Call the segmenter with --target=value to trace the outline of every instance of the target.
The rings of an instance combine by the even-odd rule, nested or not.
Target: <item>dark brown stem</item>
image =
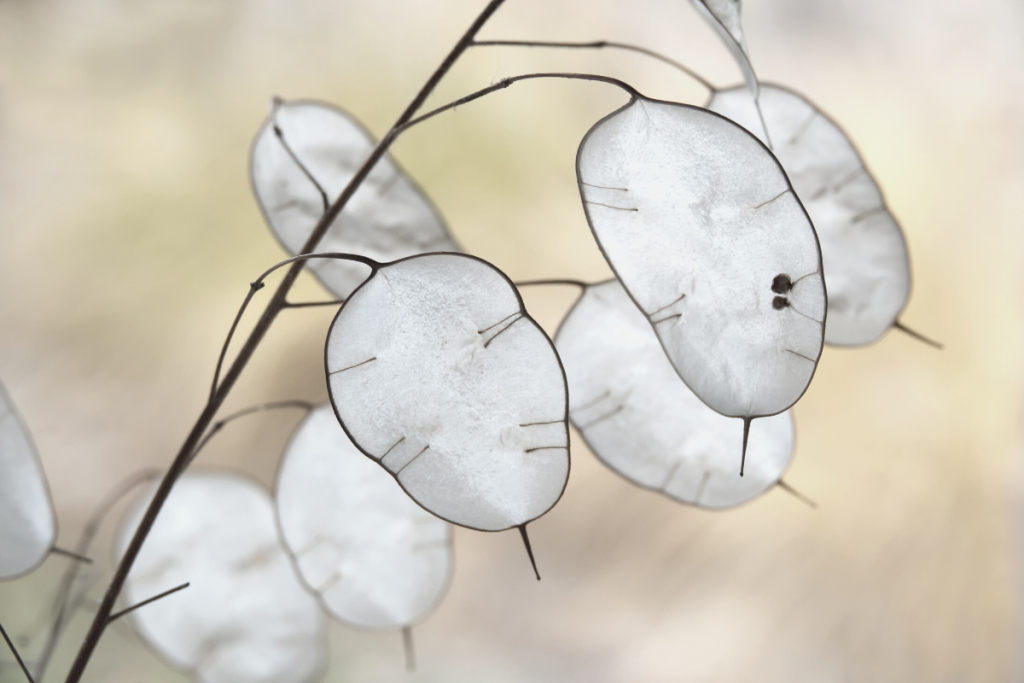
[[[540,79],[556,79],[579,80],[607,83],[625,90],[633,99],[643,97],[636,89],[623,81],[610,77],[592,74],[553,72],[520,75],[506,78],[493,85],[470,94],[424,114],[392,130],[391,134],[396,135],[437,115],[478,99],[495,92],[506,88],[515,83],[522,81]]]
[[[336,300],[305,302],[294,303],[292,302],[286,302],[284,307],[289,309],[296,308],[322,307],[326,306],[339,305],[345,303],[345,299],[338,299]]]
[[[745,462],[750,426],[752,418],[743,418],[743,431],[742,450],[741,463],[740,476],[743,477],[745,468]]]
[[[52,546],[50,552],[54,554],[66,557],[75,561],[87,564],[92,564],[93,560],[85,555],[77,553],[55,546]]]
[[[539,279],[541,280],[517,281],[513,283],[517,288],[528,286],[561,285],[572,286],[576,286],[585,291],[590,285],[582,281],[571,279]]]
[[[1,623],[0,625],[0,631],[9,648],[14,655],[20,667],[29,683],[35,683],[23,660]]]
[[[407,626],[402,628],[402,634],[405,657],[406,665],[406,670],[411,673],[415,671],[416,665],[415,650],[412,635],[411,627]]]
[[[794,488],[782,479],[781,479],[775,484],[796,498],[809,506],[813,509],[817,509],[817,504],[812,500]]]
[[[195,458],[212,438],[223,429],[225,425],[239,418],[260,412],[277,409],[295,408],[302,409],[308,412],[315,407],[312,403],[299,400],[289,400],[261,404],[237,411],[216,422],[196,448],[192,455],[191,459]]]
[[[940,350],[943,350],[944,346],[940,343],[929,338],[904,325],[897,319],[892,326],[896,329],[924,343]]]
[[[116,620],[125,615],[149,604],[189,587],[190,583],[186,582],[143,601],[113,614],[107,620],[108,624]]]
[[[541,47],[546,48],[579,49],[599,49],[608,48],[629,51],[651,57],[671,66],[685,74],[713,93],[718,89],[708,81],[686,66],[666,56],[643,47],[630,44],[608,41],[573,42],[493,40],[490,41],[474,41],[473,46]]]
[[[81,603],[81,599],[72,600],[71,591],[79,574],[80,563],[73,563],[65,573],[55,601],[56,615],[36,668],[36,677],[42,681],[58,641],[72,615]],[[155,478],[160,474],[157,469],[146,469],[134,474],[117,485],[99,504],[83,528],[76,546],[76,552],[83,555],[88,552],[97,531],[111,509],[126,495],[142,483]]]
[[[529,538],[527,533],[526,524],[518,525],[518,527],[537,581],[541,580],[537,567]]]
[[[207,403],[154,494],[153,498],[120,562],[66,679],[66,683],[79,683],[88,663],[100,640],[123,586],[143,544],[174,484],[184,471],[203,435],[286,302],[288,293],[304,267],[303,261],[296,261],[288,270],[225,376],[215,387]],[[382,139],[336,200],[324,214],[301,249],[302,254],[311,253],[351,198],[386,152],[397,137],[396,131],[410,121],[441,80],[472,42],[479,31],[505,0],[490,0],[486,6],[392,127],[392,131]]]

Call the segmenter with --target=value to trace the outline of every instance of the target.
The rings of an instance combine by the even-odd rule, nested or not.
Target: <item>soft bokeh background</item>
[[[1022,222],[1024,196],[1024,8],[1017,0],[747,0],[744,25],[760,77],[802,90],[843,125],[856,141],[907,233],[916,283],[903,322],[947,344],[941,353],[896,332],[866,350],[826,350],[813,385],[796,409],[799,444],[787,481],[821,504],[815,512],[779,489],[735,512],[709,513],[673,503],[619,481],[576,441],[569,489],[558,507],[530,527],[544,581],[534,582],[517,534],[456,533],[457,571],[448,598],[416,632],[421,668],[406,677],[399,636],[332,628],[330,681],[831,682],[1020,680],[1021,546]],[[91,507],[120,479],[141,467],[167,465],[201,408],[219,346],[250,279],[283,256],[251,197],[247,175],[248,147],[273,95],[319,98],[341,104],[381,135],[483,5],[483,0],[0,0],[0,374],[35,435],[60,515],[60,545],[72,546]],[[412,131],[394,149],[399,160],[433,197],[463,245],[516,277],[603,278],[607,273],[580,209],[573,168],[576,146],[590,125],[624,101],[620,92],[599,84],[536,82],[518,85]],[[724,86],[740,79],[734,62],[685,0],[508,0],[480,37],[633,41],[666,52]],[[538,70],[579,70],[623,77],[647,95],[701,103],[702,88],[666,67],[634,55],[485,48],[468,53],[432,99],[437,105],[508,75]],[[331,312],[315,309],[284,313],[230,399],[227,409],[280,398],[326,399],[321,350]],[[230,465],[271,486],[280,449],[299,416],[281,413],[233,424],[202,455],[202,465]],[[0,586],[0,618],[32,658],[65,559],[51,557],[35,574]],[[108,632],[86,675],[90,681],[178,681],[185,677],[162,664],[126,627]],[[527,294],[531,311],[552,331],[574,292],[536,290]],[[61,680],[89,617],[86,611],[63,643],[47,680]],[[323,296],[311,277],[298,287],[302,298]],[[102,543],[92,552],[108,567],[109,551]],[[8,666],[0,680],[21,680]]]

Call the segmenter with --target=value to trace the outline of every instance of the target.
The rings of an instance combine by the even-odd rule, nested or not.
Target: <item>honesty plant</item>
[[[733,421],[708,408],[685,386],[669,362],[649,324],[616,279],[586,287],[558,330],[555,343],[566,369],[569,386],[571,420],[595,455],[605,464],[630,481],[680,501],[702,507],[720,509],[743,504],[776,485],[791,461],[794,438],[793,422],[789,411],[754,422],[750,431],[746,476],[737,477],[737,460],[742,438]]]
[[[422,620],[439,601],[452,576],[452,523],[487,532],[518,528],[533,561],[525,526],[550,510],[564,493],[569,473],[569,418],[599,459],[628,480],[704,509],[735,507],[780,484],[793,455],[794,429],[790,411],[812,380],[824,344],[867,344],[898,323],[911,286],[906,243],[863,162],[843,132],[807,100],[779,86],[758,84],[746,45],[738,0],[692,0],[737,59],[746,86],[719,90],[682,65],[639,45],[476,40],[477,34],[505,0],[491,0],[383,138],[376,142],[356,119],[327,103],[275,100],[251,150],[250,180],[272,232],[291,255],[253,281],[224,343],[207,403],[162,480],[130,513],[115,544],[118,564],[66,680],[78,683],[107,626],[129,612],[140,633],[165,659],[207,683],[305,682],[316,674],[324,657],[324,612],[362,628],[405,628]],[[392,143],[410,127],[519,82],[544,78],[589,80],[619,87],[629,103],[596,122],[579,146],[576,169],[584,215],[617,279],[582,286],[584,292],[561,325],[555,346],[526,310],[516,285],[496,267],[460,251],[436,207],[388,155]],[[428,112],[420,110],[441,79],[470,47],[500,46],[627,49],[674,64],[713,90],[707,108],[647,98],[623,81],[598,74],[535,73],[511,77]],[[224,402],[281,311],[291,307],[341,304],[324,343],[325,383],[331,406],[289,400],[260,405],[215,421]],[[46,485],[27,432],[0,386],[0,580],[31,570],[53,547],[56,525]],[[308,411],[281,460],[275,501],[253,481],[227,473],[185,474],[203,447],[229,420],[285,406]],[[241,319],[273,273],[287,269],[233,360],[227,352]],[[307,265],[339,300],[293,303],[291,289]],[[82,595],[62,590],[57,617],[36,673],[40,675]],[[113,502],[107,501],[83,533],[83,550]],[[30,682],[29,667],[13,652]],[[130,606],[116,610],[122,593]]]
[[[622,284],[650,322],[679,376],[701,400],[720,414],[743,419],[745,435],[753,418],[778,414],[793,405],[807,389],[822,349],[826,302],[820,252],[814,229],[778,161],[755,137],[731,121],[697,107],[637,98],[592,128],[580,146],[576,169],[585,211],[598,243]]]
[[[330,396],[341,424],[362,452],[380,463],[418,503],[438,516],[463,526],[491,532],[521,526],[547,512],[563,494],[569,473],[567,399],[564,373],[552,343],[526,311],[516,288],[499,270],[476,258],[455,254],[437,254],[414,257],[381,266],[351,296],[338,313],[327,339],[326,364]]]
[[[124,590],[130,602],[138,603],[188,584],[186,589],[130,612],[141,635],[170,663],[193,673],[202,683],[232,683],[239,681],[275,683],[301,683],[318,670],[324,657],[323,619],[315,599],[300,586],[285,550],[279,540],[271,497],[253,481],[228,472],[190,473],[182,477],[153,528]],[[120,528],[118,551],[124,553],[150,501],[149,497],[139,502]]]
[[[825,342],[840,345],[858,345],[873,342],[897,321],[906,304],[910,288],[909,258],[902,231],[886,206],[882,194],[851,142],[836,124],[801,95],[779,86],[762,84],[759,105],[774,144],[773,149],[813,222],[820,241],[828,294],[828,319],[825,331]],[[715,92],[706,107],[738,122],[756,135],[760,129],[758,111],[748,93],[739,87]]]
[[[329,403],[315,408],[296,431],[283,457],[276,485],[276,508],[283,539],[304,583],[318,596],[328,613],[344,622],[366,628],[383,629],[408,627],[422,620],[440,600],[450,580],[452,567],[452,535],[450,525],[422,509],[409,498],[389,475],[358,451],[339,425]]]
[[[351,180],[376,143],[362,125],[343,112],[327,104],[307,101],[287,102],[274,99],[270,115],[253,144],[251,159],[251,183],[267,222],[286,250],[298,255],[317,222],[330,205],[330,198],[337,196]],[[437,209],[390,157],[386,155],[373,169],[344,212],[334,220],[319,243],[320,251],[355,252],[383,262],[429,251],[459,251]],[[365,269],[344,260],[313,260],[307,265],[328,289],[343,299],[365,279]]]

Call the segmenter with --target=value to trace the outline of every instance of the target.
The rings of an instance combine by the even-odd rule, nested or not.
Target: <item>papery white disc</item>
[[[135,562],[124,588],[124,603],[135,604],[189,581],[191,586],[130,613],[143,638],[173,665],[191,672],[203,683],[300,683],[310,680],[319,670],[325,655],[324,619],[318,601],[301,584],[279,537],[270,494],[248,479],[228,472],[185,473],[176,483]],[[124,553],[151,499],[149,495],[134,508],[121,529],[118,542],[119,555]]]
[[[22,421],[4,387],[0,383],[0,580],[13,578],[28,572],[40,564],[52,548],[56,534],[56,517],[44,473],[29,432]]]
[[[777,160],[757,138],[726,118],[699,108],[638,98],[596,124],[581,143],[576,170],[586,215],[602,251],[630,295],[650,321],[679,376],[704,403],[723,415],[748,419],[783,412],[800,398],[813,376],[822,347],[826,300],[820,253],[814,230]]]
[[[544,514],[559,500],[569,472],[566,387],[561,365],[550,340],[526,312],[517,290],[503,273],[480,259],[456,254],[430,254],[385,264],[354,292],[335,317],[326,345],[326,368],[331,399],[341,424],[361,451],[380,463],[420,505],[443,519],[474,529],[496,531],[522,525]]]
[[[911,275],[906,243],[901,229],[886,206],[882,193],[848,137],[833,121],[802,96],[780,86],[763,84],[759,104],[777,155],[814,224],[820,243],[829,298],[825,342],[838,345],[859,345],[874,342],[898,319],[906,304],[910,290]],[[707,107],[729,118],[756,134],[762,130],[752,99],[742,87],[716,92]]]
[[[774,486],[788,467],[793,453],[794,433],[790,411],[755,421],[751,424],[744,477],[739,476],[742,435],[734,420],[720,415],[703,404],[680,379],[665,354],[650,325],[616,279],[588,287],[562,323],[554,340],[566,370],[570,393],[570,418],[596,456],[625,479],[680,501],[706,508],[728,508],[747,502]]]
[[[277,512],[284,540],[305,583],[316,593],[330,614],[347,623],[366,628],[405,628],[424,618],[438,603],[449,584],[452,566],[451,525],[424,510],[403,491],[394,478],[360,452],[342,430],[330,404],[317,407],[295,432],[282,460],[276,491]]]
[[[377,144],[370,135],[351,115],[324,103],[306,101],[280,102],[260,131],[253,146],[250,169],[253,187],[269,226],[289,252],[297,255],[324,213],[324,199],[309,176],[323,189],[330,203],[336,199]],[[316,251],[355,253],[386,262],[418,253],[459,250],[440,215],[424,194],[388,155],[383,156],[317,245]],[[365,269],[351,262],[315,259],[306,264],[330,291],[344,299],[365,277]],[[287,144],[287,149],[274,131],[275,123]]]

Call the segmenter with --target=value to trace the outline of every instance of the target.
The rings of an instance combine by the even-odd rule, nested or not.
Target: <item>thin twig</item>
[[[70,618],[83,600],[71,600],[71,591],[82,565],[74,562],[65,573],[56,597],[55,604],[57,608],[54,622],[36,667],[36,676],[40,681],[44,679],[45,673],[58,641]],[[154,468],[149,468],[136,473],[122,481],[101,501],[85,524],[76,546],[76,551],[80,554],[87,553],[98,530],[109,511],[126,495],[142,483],[156,477],[160,471]]]
[[[108,623],[108,619],[137,556],[175,482],[185,470],[195,448],[284,305],[288,294],[303,268],[303,263],[297,262],[289,269],[227,372],[208,401],[157,489],[131,541],[125,551],[66,678],[66,683],[79,683]],[[486,6],[392,127],[398,129],[411,120],[442,79],[472,42],[479,31],[505,0],[490,0]],[[315,227],[300,251],[304,254],[313,251],[328,229],[395,140],[396,135],[390,134],[382,139]]]
[[[389,135],[396,135],[437,115],[495,92],[504,89],[517,82],[538,79],[556,79],[579,80],[608,83],[620,88],[629,94],[633,98],[643,97],[636,89],[623,81],[610,77],[593,74],[550,72],[528,74],[504,78],[497,83],[430,111],[412,120],[393,130]]]
[[[284,133],[278,125],[276,119],[277,111],[282,101],[275,97],[272,102],[271,121],[272,129],[274,134],[282,145],[288,155],[298,167],[305,176],[314,186],[320,195],[324,212],[328,210],[330,203],[325,190],[293,151],[285,138]]]
[[[414,645],[411,628],[412,627],[406,626],[402,628],[402,634],[407,672],[413,673],[416,668],[416,662]]]
[[[338,253],[325,253],[323,254],[305,254],[287,259],[276,264],[266,271],[255,281],[250,284],[250,289],[238,311],[222,347],[211,386],[210,401],[212,402],[217,394],[219,377],[232,338],[243,315],[256,292],[265,286],[264,279],[278,269],[286,265],[315,258],[346,260],[363,263],[375,270],[381,267],[379,263],[362,255]],[[273,303],[273,299],[268,305],[268,310]],[[283,308],[285,304],[281,304],[278,309]]]
[[[229,415],[215,423],[203,439],[197,446],[192,456],[193,460],[211,439],[229,423],[239,418],[256,413],[269,410],[289,408],[299,408],[308,412],[315,407],[312,403],[300,400],[287,400],[260,404],[246,408]]]
[[[301,308],[316,307],[338,305],[345,303],[346,299],[338,299],[336,300],[292,303],[293,302],[286,302],[283,308],[289,309],[294,308]]]
[[[794,488],[782,479],[781,479],[775,484],[799,500],[810,506],[813,509],[817,509],[817,503]]]
[[[56,546],[52,546],[50,551],[51,553],[63,556],[82,563],[89,564],[93,563],[92,559],[81,554],[77,553]]]
[[[111,615],[107,620],[108,625],[112,622],[129,613],[158,600],[189,587],[191,583],[187,582],[182,584],[134,605]]]
[[[896,329],[920,341],[937,349],[942,350],[944,349],[944,345],[939,342],[933,340],[912,329],[907,327],[898,320],[896,320],[892,326]]]
[[[582,281],[571,279],[542,279],[538,280],[516,281],[513,284],[518,288],[529,286],[560,285],[575,286],[584,290],[591,286],[587,283]]]
[[[0,625],[0,631],[9,648],[14,655],[25,676],[30,683],[34,683],[34,680],[27,668],[18,651],[14,644],[1,624]]]
[[[501,46],[581,49],[599,49],[608,48],[634,52],[651,57],[671,66],[685,74],[713,93],[719,90],[707,80],[688,67],[662,54],[640,46],[612,41],[568,42],[552,41],[530,41],[492,40],[490,41],[475,41],[471,46]]]

